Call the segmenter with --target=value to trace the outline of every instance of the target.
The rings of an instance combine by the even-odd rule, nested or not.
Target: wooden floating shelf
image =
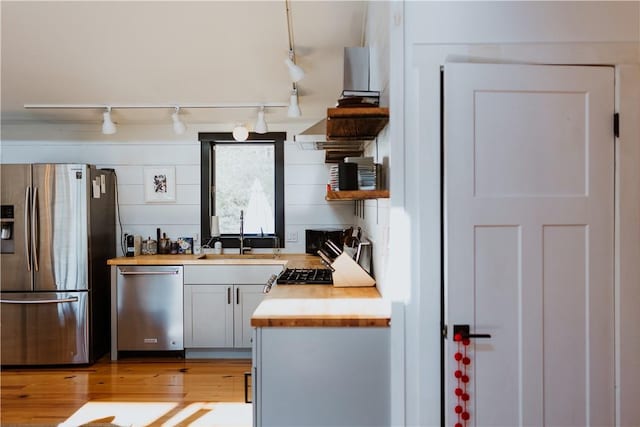
[[[352,191],[328,191],[326,195],[325,200],[329,201],[334,200],[359,200],[368,199],[389,198],[390,194],[389,190],[354,190]]]
[[[381,107],[369,107],[347,108],[344,107],[340,108],[327,108],[327,122],[326,135],[328,139],[335,140],[356,140],[371,139],[375,138],[378,134],[387,124],[389,120],[389,109]]]

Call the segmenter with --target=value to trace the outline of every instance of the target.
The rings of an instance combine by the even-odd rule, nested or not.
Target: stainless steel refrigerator
[[[0,169],[1,187],[0,280],[0,337],[0,361],[2,365],[22,365],[90,364],[109,350],[110,337],[110,272],[105,260],[115,256],[115,179],[113,171],[83,164],[1,164]]]

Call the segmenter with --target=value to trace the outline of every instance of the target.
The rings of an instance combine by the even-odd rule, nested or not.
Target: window
[[[251,134],[245,142],[236,142],[230,133],[200,133],[201,149],[201,231],[204,243],[210,239],[210,216],[218,215],[221,238],[224,247],[239,247],[240,215],[242,210],[245,241],[245,245],[258,248],[272,247],[275,235],[284,242],[284,162],[283,145],[287,133]]]

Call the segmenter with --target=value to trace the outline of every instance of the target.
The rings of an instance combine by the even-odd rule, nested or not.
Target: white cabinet
[[[251,318],[253,313],[264,297],[263,289],[265,285],[234,285],[235,291],[236,302],[234,306],[234,347],[249,348],[252,346],[253,334],[253,330],[251,326]]]
[[[254,427],[304,427],[319,426],[354,427],[390,426],[390,331],[388,327],[264,327],[255,329],[256,341],[253,350],[253,376],[252,380],[254,419]]]
[[[232,294],[232,285],[184,285],[184,326],[185,340],[183,345],[187,348],[234,347],[234,328],[233,324],[234,312],[234,307],[231,300]]]
[[[264,285],[197,285],[184,285],[185,341],[185,348],[250,348],[252,340],[251,316],[264,297],[263,290]]]
[[[262,292],[264,285],[272,274],[278,274],[283,268],[281,264],[275,265],[229,265],[185,266],[184,305],[184,318],[185,348],[202,349],[210,348],[241,349],[252,348],[252,339],[251,316],[264,297]]]

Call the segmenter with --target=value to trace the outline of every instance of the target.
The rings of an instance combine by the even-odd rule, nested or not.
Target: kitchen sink
[[[243,255],[237,254],[203,254],[198,257],[198,259],[220,260],[229,259],[244,259],[248,260],[257,259],[263,259],[267,260],[276,259],[276,256],[272,254],[265,254],[259,253],[261,254],[241,254]]]

